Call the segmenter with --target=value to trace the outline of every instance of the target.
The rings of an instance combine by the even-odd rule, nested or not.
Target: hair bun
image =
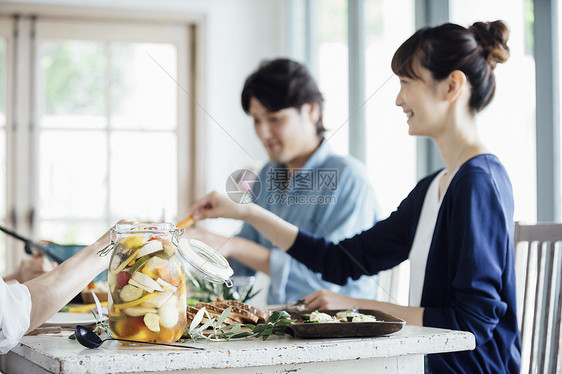
[[[494,69],[497,63],[503,63],[507,61],[510,55],[509,48],[507,45],[510,31],[503,21],[498,20],[491,22],[477,22],[468,28],[475,35],[475,40],[479,43],[486,53],[486,58],[492,69]]]

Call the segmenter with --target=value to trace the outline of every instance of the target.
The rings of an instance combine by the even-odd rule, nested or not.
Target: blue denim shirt
[[[373,226],[376,221],[376,202],[373,190],[368,181],[363,165],[356,159],[335,154],[325,141],[321,145],[301,169],[293,172],[290,181],[286,179],[287,170],[285,164],[269,163],[260,171],[261,190],[257,191],[255,185],[254,192],[258,197],[254,202],[303,230],[337,241],[350,237]],[[375,298],[377,288],[376,277],[364,276],[355,281],[351,280],[343,286],[324,281],[319,273],[314,273],[305,266],[275,246],[245,222],[238,236],[255,242],[271,250],[270,261],[270,273],[271,281],[267,300],[268,304],[281,304],[297,300],[321,288],[358,298]],[[256,272],[232,259],[232,266],[236,275],[250,275]]]

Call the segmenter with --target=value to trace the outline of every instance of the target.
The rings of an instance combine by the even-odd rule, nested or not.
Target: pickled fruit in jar
[[[170,239],[167,235],[133,234],[120,236],[118,231],[118,240],[111,260],[109,282],[110,282],[109,325],[113,335],[117,338],[136,340],[151,342],[170,343],[180,338],[186,326],[186,317],[185,304],[186,292],[183,271],[171,247],[175,248]]]

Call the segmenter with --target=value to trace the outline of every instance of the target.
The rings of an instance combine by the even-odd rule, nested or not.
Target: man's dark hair
[[[246,80],[242,91],[241,98],[242,108],[249,115],[250,98],[255,97],[269,112],[275,112],[287,108],[293,107],[300,111],[303,105],[309,103],[317,103],[319,107],[319,118],[316,124],[317,133],[320,137],[326,130],[323,124],[323,97],[319,89],[317,84],[306,67],[300,63],[287,59],[276,59],[262,62],[257,70],[250,75]]]

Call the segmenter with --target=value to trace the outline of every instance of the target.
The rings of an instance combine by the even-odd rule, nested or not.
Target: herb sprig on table
[[[185,333],[194,341],[202,338],[214,341],[256,337],[260,337],[265,341],[272,335],[279,335],[277,336],[289,335],[294,336],[293,332],[288,325],[292,322],[296,321],[285,311],[276,311],[267,319],[265,323],[257,324],[234,324],[223,326],[222,325],[226,320],[232,309],[231,307],[226,308],[218,318],[212,317],[203,306],[198,312]],[[93,310],[91,311],[97,321],[94,331],[100,336],[103,331],[110,337],[114,337],[108,325],[108,321],[101,315],[101,306],[94,293],[92,292],[97,305],[97,315]],[[208,328],[212,328],[213,332],[209,334],[203,334]],[[208,318],[206,322],[200,326],[204,317]],[[74,333],[68,339],[75,339]],[[247,330],[242,331],[243,327]]]
[[[237,300],[243,302],[245,302],[257,295],[261,291],[259,290],[254,292],[252,284],[246,287],[241,287],[235,290],[235,287],[229,287],[222,283],[218,284],[193,276],[188,280],[188,284],[195,293],[195,299],[199,301],[206,302],[214,301],[218,298],[225,300]]]
[[[293,331],[289,328],[288,324],[294,321],[287,312],[283,311],[274,312],[265,323],[257,324],[233,324],[221,327],[231,311],[231,307],[229,307],[222,312],[218,319],[211,317],[205,308],[201,308],[194,318],[189,328],[188,333],[192,340],[203,338],[210,340],[227,340],[254,337],[260,337],[266,341],[270,335],[293,335]],[[204,332],[210,327],[214,330],[211,334],[205,335]],[[208,320],[203,325],[199,326],[205,316]],[[242,331],[242,328],[246,328],[250,331]]]
[[[104,331],[110,339],[114,337],[109,327],[108,323],[108,319],[103,316],[101,304],[98,298],[95,293],[91,290],[96,306],[96,313],[94,310],[90,310],[96,320],[95,326],[92,330],[98,335],[101,335]],[[76,338],[73,332],[69,337],[69,339],[75,340]]]

